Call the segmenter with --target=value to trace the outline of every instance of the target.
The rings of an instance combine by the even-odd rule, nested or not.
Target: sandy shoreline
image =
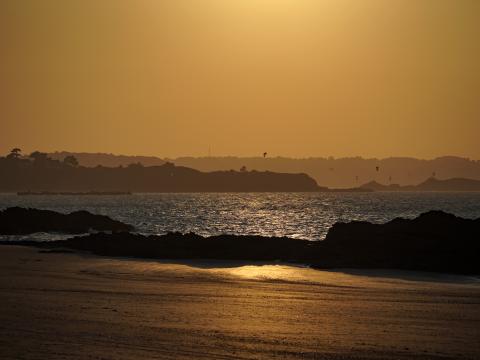
[[[39,253],[37,249],[14,246],[1,246],[0,254],[0,359],[271,359],[471,359],[480,358],[480,283],[474,278],[395,272],[326,272],[283,265],[252,266],[248,265],[233,267],[228,264],[202,263],[176,263],[103,258],[78,254],[55,254]]]

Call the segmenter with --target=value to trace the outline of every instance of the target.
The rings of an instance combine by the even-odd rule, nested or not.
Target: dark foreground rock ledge
[[[366,222],[337,223],[329,231],[325,240],[316,242],[286,238],[224,235],[208,237],[191,234],[170,233],[162,236],[145,236],[128,233],[106,234],[102,233],[76,237],[65,240],[50,242],[22,242],[18,244],[49,248],[66,248],[91,252],[98,255],[172,259],[210,259],[260,261],[275,261],[292,262],[310,265],[317,268],[384,268],[466,274],[480,274],[480,219],[474,220],[464,219],[439,211],[431,211],[411,220],[398,218],[385,224],[373,224]]]
[[[69,234],[79,234],[88,232],[89,230],[118,232],[119,231],[130,231],[134,230],[132,226],[112,219],[106,216],[92,214],[86,211],[78,211],[68,214],[64,214],[53,211],[46,210],[30,209],[18,207],[12,207],[0,212],[0,234],[5,235],[29,234],[37,232],[57,232]]]
[[[330,229],[325,240],[318,245],[313,266],[318,267],[328,268],[335,267],[362,268],[387,268],[467,274],[480,274],[480,219],[473,220],[465,219],[440,211],[429,211],[412,220],[397,218],[385,224],[373,224],[366,222],[335,223]]]

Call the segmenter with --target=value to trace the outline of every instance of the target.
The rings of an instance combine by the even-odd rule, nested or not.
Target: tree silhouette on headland
[[[78,167],[79,165],[79,163],[75,156],[70,155],[68,156],[66,156],[63,161],[64,164],[73,167]]]
[[[29,158],[33,159],[33,161],[36,165],[43,164],[44,164],[50,160],[51,160],[46,153],[44,153],[37,151],[33,151],[29,156]]]
[[[19,159],[21,156],[21,149],[19,148],[13,148],[9,154],[7,156],[8,159]]]

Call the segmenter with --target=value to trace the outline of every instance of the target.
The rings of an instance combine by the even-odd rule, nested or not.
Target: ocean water
[[[0,209],[16,206],[53,210],[66,213],[78,210],[86,210],[93,213],[107,215],[115,219],[134,225],[140,234],[163,234],[170,231],[193,232],[203,235],[228,234],[246,235],[283,236],[313,240],[322,240],[332,224],[338,221],[364,220],[382,224],[396,217],[413,218],[428,210],[443,210],[465,218],[480,218],[480,192],[464,193],[389,193],[272,193],[172,194],[134,194],[130,196],[18,196],[14,194],[0,194]],[[57,239],[65,236],[46,234],[34,234],[22,238],[37,239]],[[7,237],[13,241],[20,237]]]

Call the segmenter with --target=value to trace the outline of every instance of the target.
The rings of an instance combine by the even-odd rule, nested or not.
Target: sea
[[[277,236],[284,236],[315,241],[324,239],[330,227],[336,222],[345,222],[356,220],[384,223],[398,217],[413,218],[428,210],[442,210],[466,218],[480,218],[480,192],[401,192],[378,192],[376,193],[193,193],[163,194],[141,194],[106,196],[84,195],[80,196],[46,195],[19,196],[15,194],[0,194],[0,209],[16,206],[52,210],[64,213],[80,210],[86,210],[92,213],[106,215],[114,219],[134,225],[138,233],[150,235],[164,234],[168,232],[195,233],[205,236],[223,234]],[[61,234],[45,234],[41,233],[25,236],[3,236],[2,240],[19,240],[23,239],[44,240],[57,240],[66,237]]]

